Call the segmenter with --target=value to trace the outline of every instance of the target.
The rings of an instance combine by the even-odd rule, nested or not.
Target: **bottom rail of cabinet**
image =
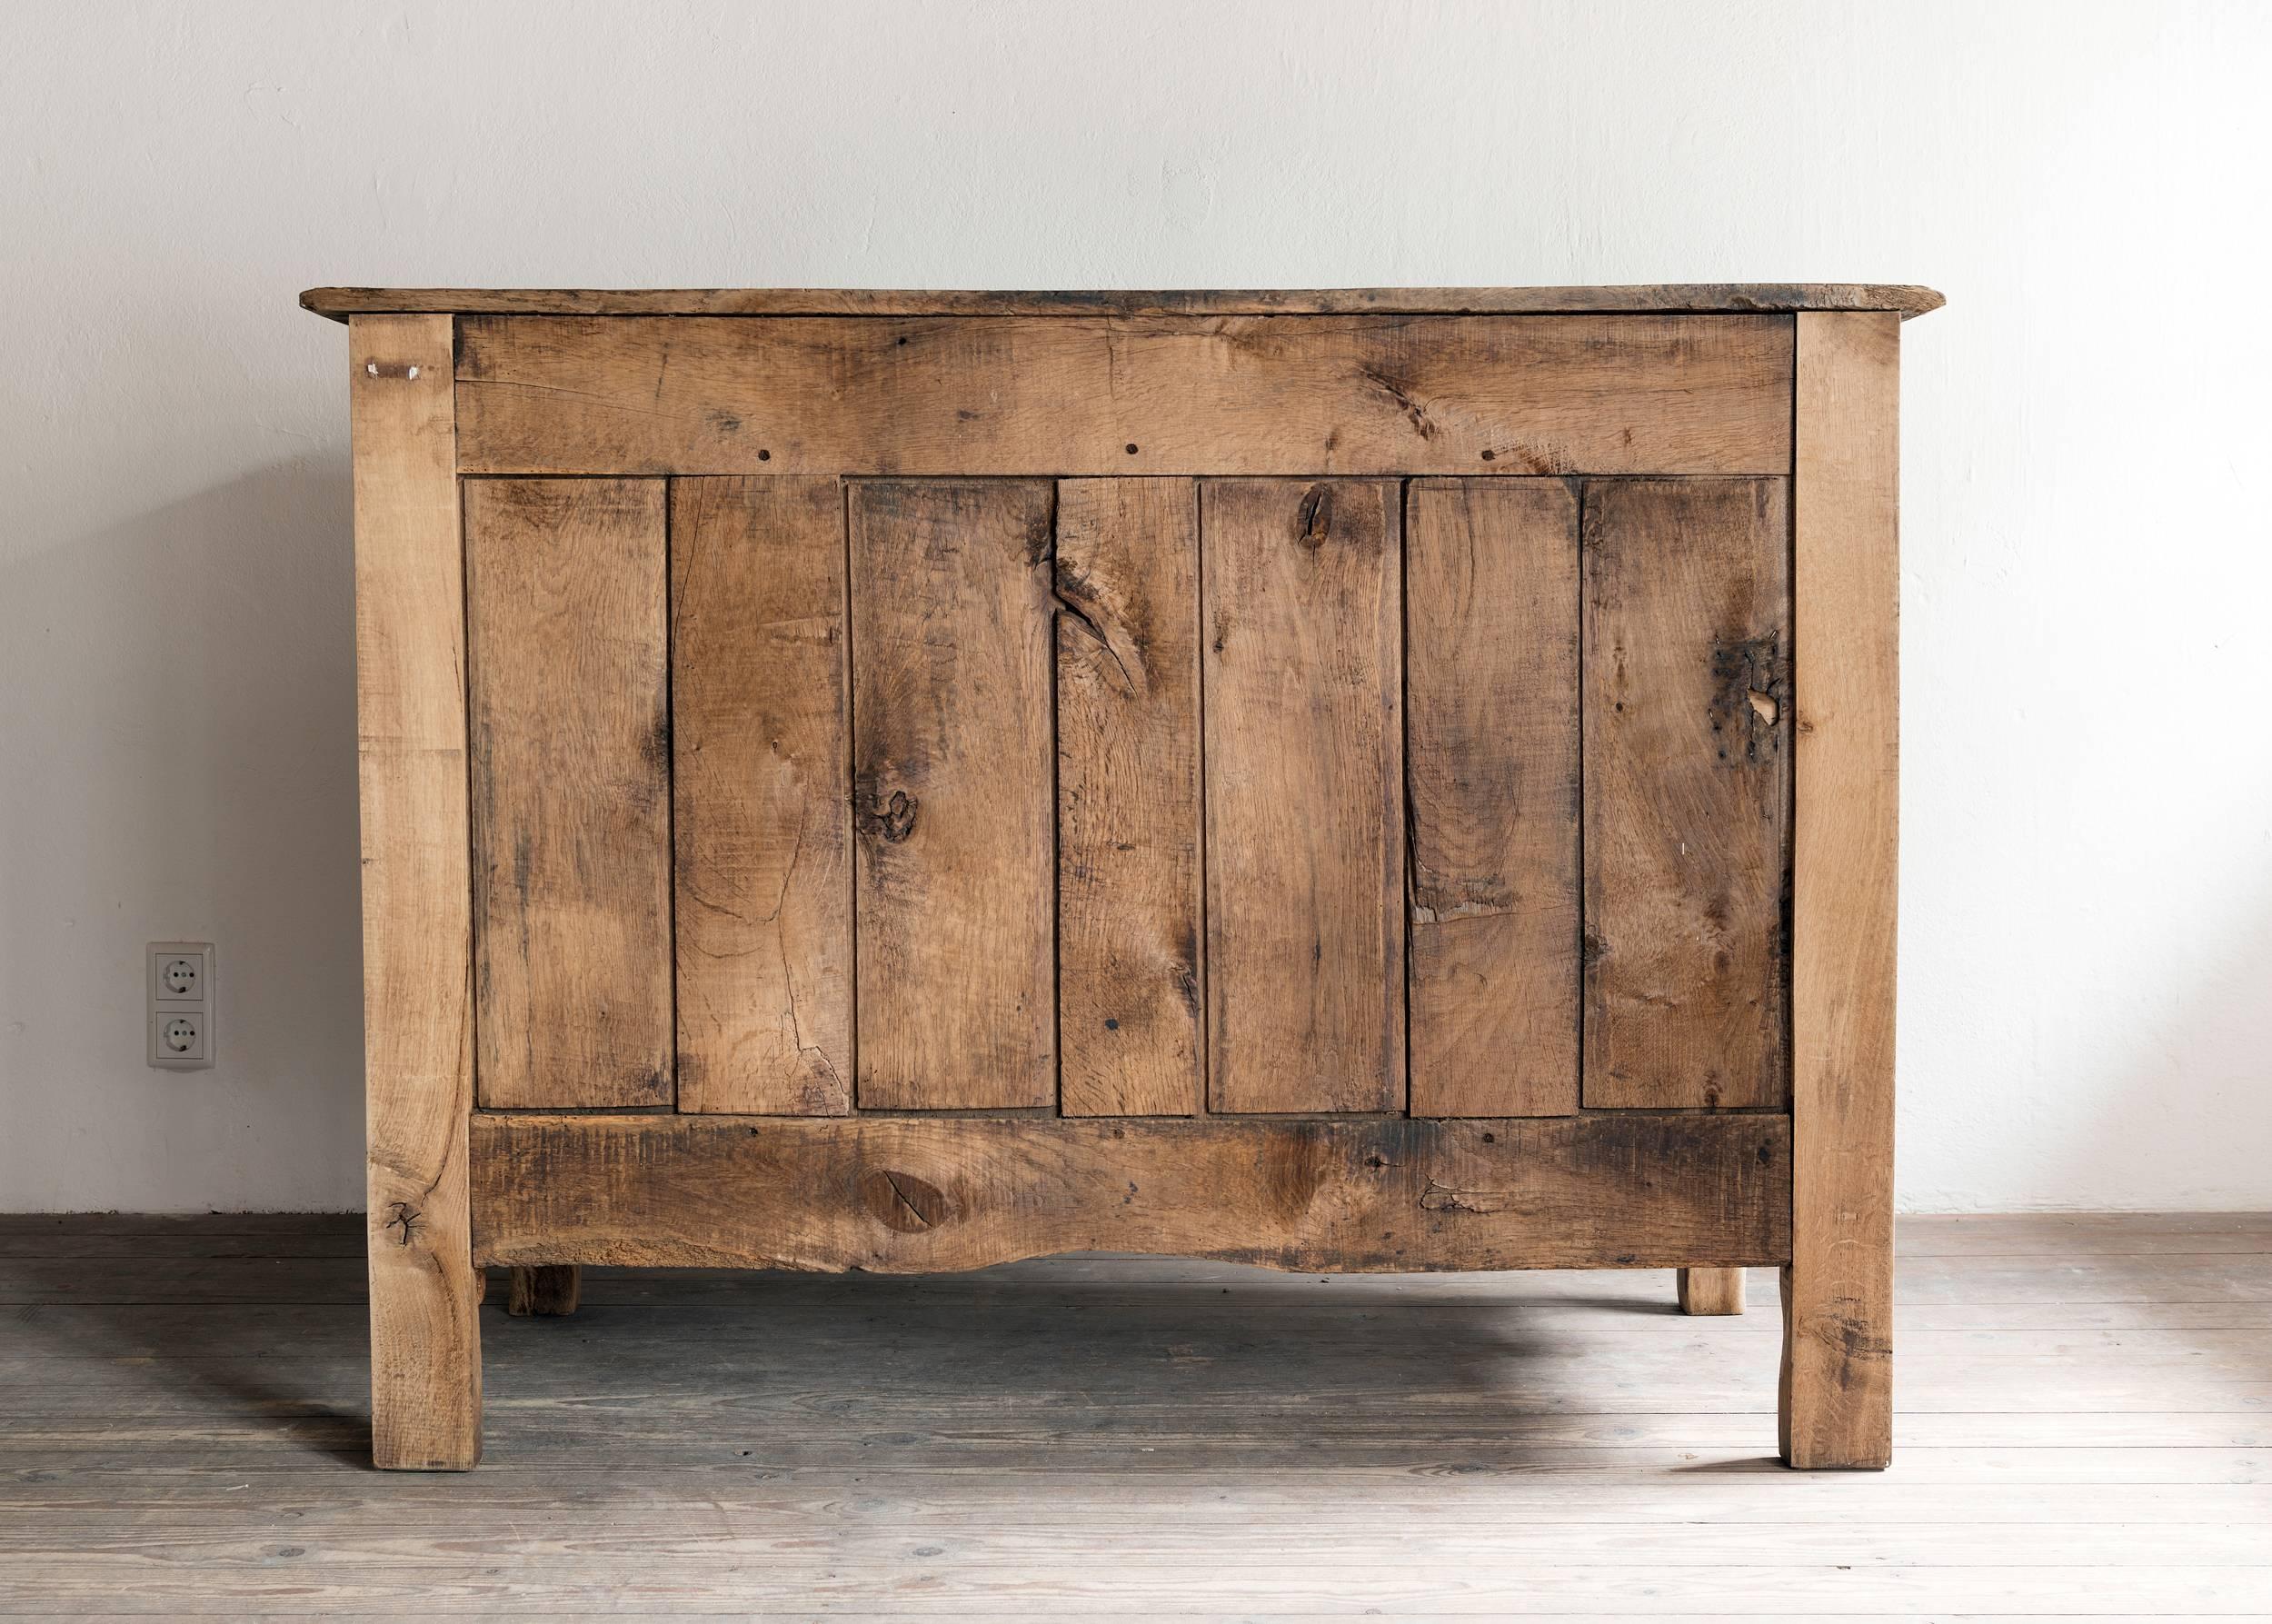
[[[475,1112],[472,1121],[470,1175],[474,1260],[483,1264],[576,1263],[920,1272],[957,1270],[1058,1252],[1099,1250],[1202,1257],[1317,1272],[1781,1264],[1791,1259],[1791,1123],[1769,1114],[1633,1113],[1507,1120],[1318,1119],[803,1118]]]

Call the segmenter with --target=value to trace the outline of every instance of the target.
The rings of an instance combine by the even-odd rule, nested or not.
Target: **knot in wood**
[[[912,1173],[875,1168],[862,1176],[859,1184],[862,1201],[868,1211],[889,1228],[902,1233],[921,1233],[947,1221],[952,1214],[952,1204],[941,1189]]]
[[[912,836],[916,822],[920,800],[902,791],[894,791],[887,801],[879,805],[872,802],[863,811],[863,820],[888,843],[901,843]]]
[[[410,1244],[422,1215],[416,1208],[406,1202],[397,1201],[393,1204],[386,1228],[400,1230],[400,1244],[406,1247]]]

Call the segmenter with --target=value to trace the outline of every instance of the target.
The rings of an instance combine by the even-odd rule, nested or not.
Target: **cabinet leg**
[[[1794,1468],[1884,1468],[1891,1454],[1898,663],[1898,434],[1899,319],[1877,313],[1806,312],[1796,316],[1793,500],[1794,756],[1791,893],[1792,1226],[1790,1259],[1781,1276],[1784,1340],[1779,1439],[1784,1460]]]
[[[368,1262],[374,1465],[385,1470],[466,1470],[477,1462],[481,1450],[480,1281],[473,1256],[468,1191],[469,1118],[473,1104],[471,898],[461,539],[453,422],[453,319],[443,314],[354,317],[347,348],[353,421],[364,1012]]]
[[[581,1270],[577,1264],[512,1267],[507,1310],[513,1316],[565,1316],[574,1313],[580,1302]]]
[[[1881,1470],[1890,1463],[1892,1421],[1890,1352],[1890,1255],[1867,1261],[1859,1273],[1878,1279],[1823,1278],[1829,1270],[1786,1265],[1779,1275],[1784,1332],[1779,1409],[1779,1446],[1784,1463],[1794,1468]]]
[[[392,1202],[374,1227],[371,1259],[371,1321],[373,1460],[382,1470],[464,1470],[478,1464],[482,1445],[482,1377],[478,1322],[483,1272],[473,1267],[463,1228],[430,1240],[425,1220],[431,1214],[441,1230],[447,1201],[431,1198],[423,1209],[405,1200]]]
[[[1711,1316],[1741,1315],[1745,1310],[1745,1271],[1739,1268],[1682,1268],[1678,1272],[1678,1296],[1680,1310],[1687,1315]]]

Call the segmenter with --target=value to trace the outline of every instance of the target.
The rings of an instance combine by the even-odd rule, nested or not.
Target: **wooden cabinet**
[[[581,1262],[928,1271],[1082,1248],[1205,1255],[1310,1270],[1678,1266],[1691,1312],[1739,1307],[1741,1266],[1784,1268],[1783,1453],[1794,1465],[1882,1465],[1888,1457],[1896,742],[1896,405],[1899,322],[1939,302],[1920,289],[1834,286],[1172,294],[316,291],[304,303],[350,323],[355,463],[375,1455],[387,1467],[467,1467],[479,1455],[478,1270],[518,1267],[521,1305],[568,1305]]]

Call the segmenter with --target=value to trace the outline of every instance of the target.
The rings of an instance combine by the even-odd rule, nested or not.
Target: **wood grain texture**
[[[467,1120],[473,1102],[473,995],[462,551],[453,447],[451,321],[445,316],[359,317],[350,324],[367,1161],[367,1216],[373,1460],[382,1469],[469,1469],[480,1459],[481,1368],[467,1201]]]
[[[461,466],[477,473],[999,475],[1789,473],[1790,316],[1631,315],[1532,317],[912,318],[466,317],[461,323],[458,405]]]
[[[1216,1257],[1285,1269],[1344,1270],[1655,1266],[1702,1260],[1727,1266],[1779,1260],[1787,1249],[1789,1121],[1773,1115],[1649,1115],[1439,1122],[1400,1118],[1334,1121],[953,1118],[754,1119],[481,1113],[473,1124],[476,1254],[486,1263],[543,1260],[904,1272],[962,1269],[1052,1252],[1097,1250]]]
[[[1211,1109],[1227,1112],[1402,1111],[1405,1104],[1402,773],[1399,488],[1393,482],[1233,480],[1201,484],[1207,849],[1207,1012]]]
[[[1745,1274],[1741,1269],[1705,1268],[1683,1268],[1678,1271],[1677,1290],[1678,1301],[1682,1313],[1692,1316],[1739,1316],[1745,1311]]]
[[[792,477],[673,481],[671,487],[673,782],[676,902],[678,1105],[682,1111],[838,1115],[852,1109],[852,935],[844,506],[837,480]]]
[[[1761,313],[1819,309],[1884,309],[1912,316],[1941,306],[1943,295],[1927,287],[1863,284],[1669,284],[1592,287],[1483,287],[1034,292],[822,289],[574,290],[323,287],[302,293],[302,307],[337,320],[359,312],[424,312],[467,314],[982,316],[1100,314],[1139,316],[1338,314],[1474,314]]]
[[[1898,322],[1889,315],[1810,317],[1801,324],[1794,493],[1797,743],[1792,1021],[1794,1132],[1803,1165],[1794,1186],[1794,1253],[1783,1290],[1786,1334],[1781,1421],[1783,1456],[1792,1466],[1876,1468],[1889,1463],[1892,1435],[1892,1231],[1898,782]]]
[[[475,939],[479,978],[479,1099],[491,1108],[667,1106],[673,1099],[664,484],[655,480],[469,481],[464,499],[470,631]]]
[[[1055,546],[1060,1108],[1067,1115],[1188,1115],[1202,1110],[1198,523],[1196,484],[1184,479],[1065,481],[1059,488]]]
[[[1788,499],[1783,481],[1589,481],[1584,493],[1585,1104],[1593,1108],[1779,1107],[1786,1101],[1784,905],[1789,792]]]
[[[971,480],[854,483],[849,489],[852,639],[859,1106],[894,1109],[1043,1108],[1055,1102],[1053,914],[1051,483]]]
[[[580,1304],[582,1272],[580,1265],[540,1264],[513,1267],[509,1271],[507,1313],[513,1317],[563,1317],[573,1314]]]
[[[1410,1111],[1425,1117],[1562,1115],[1579,1107],[1579,503],[1575,490],[1560,480],[1414,480],[1405,493],[1405,708],[1409,862]]]

